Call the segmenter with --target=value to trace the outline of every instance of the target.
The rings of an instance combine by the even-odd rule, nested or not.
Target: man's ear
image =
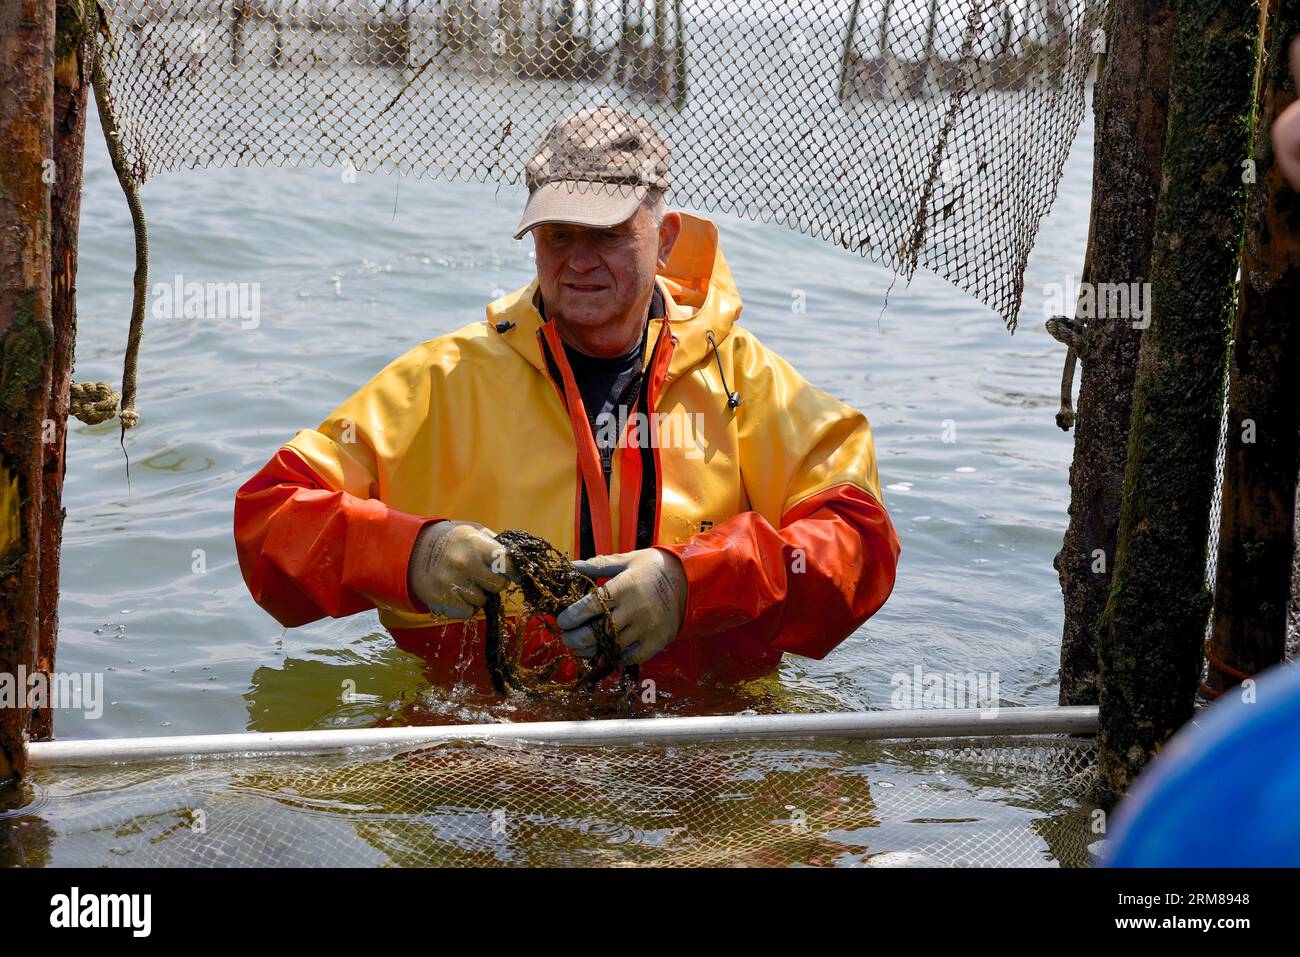
[[[665,213],[664,219],[659,228],[659,243],[658,268],[665,268],[670,260],[672,251],[680,234],[682,227],[682,219],[680,213],[674,210],[670,210]]]

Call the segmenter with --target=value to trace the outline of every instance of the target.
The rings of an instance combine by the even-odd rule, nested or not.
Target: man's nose
[[[588,239],[580,237],[575,242],[568,260],[568,265],[575,271],[584,273],[592,271],[601,265],[602,260],[596,248],[595,243]]]

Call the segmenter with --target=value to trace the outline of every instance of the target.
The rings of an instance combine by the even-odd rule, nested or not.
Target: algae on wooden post
[[[0,126],[6,133],[6,155],[0,169],[0,362],[0,673],[14,694],[26,695],[25,682],[17,682],[19,670],[34,671],[38,641],[39,551],[45,445],[42,438],[50,389],[53,336],[51,323],[50,194],[54,176],[52,119],[54,106],[55,0],[6,0],[0,7]],[[25,706],[0,707],[0,781],[25,771],[25,747],[31,711]]]
[[[1242,161],[1246,157],[1259,12],[1255,0],[1182,0],[1177,6],[1162,189],[1158,202],[1152,266],[1151,317],[1140,348],[1112,588],[1099,630],[1100,710],[1098,798],[1106,802],[1121,795],[1159,748],[1192,715],[1210,598],[1205,582],[1207,536],[1243,215]]]
[[[1143,322],[1128,316],[1098,316],[1093,295],[1093,307],[1076,309],[1074,352],[1082,366],[1075,426],[1068,527],[1054,564],[1059,575],[1064,603],[1059,696],[1061,705],[1095,705],[1098,700],[1097,627],[1109,594],[1116,550],[1122,483],[1126,464],[1133,389]],[[1113,0],[1103,32],[1105,59],[1094,89],[1094,156],[1090,226],[1081,287],[1096,290],[1101,284],[1144,283],[1151,279],[1151,257],[1165,141],[1175,0]]]
[[[53,672],[57,642],[61,548],[64,511],[62,503],[70,390],[76,331],[76,281],[85,127],[97,12],[95,0],[56,0],[56,52],[53,120],[55,181],[51,186],[51,310],[53,341],[50,391],[42,437],[44,445],[42,509],[40,529],[37,668],[44,673]],[[30,734],[33,741],[52,738],[53,712],[47,701],[32,714]]]
[[[1272,150],[1270,133],[1274,120],[1296,97],[1288,56],[1290,42],[1300,35],[1300,0],[1269,0],[1266,29],[1269,39],[1264,60],[1252,158],[1255,183],[1249,187],[1239,306],[1233,337],[1222,507],[1208,683],[1216,692],[1283,660],[1291,592],[1297,471],[1300,461],[1300,328],[1300,193],[1285,181]]]

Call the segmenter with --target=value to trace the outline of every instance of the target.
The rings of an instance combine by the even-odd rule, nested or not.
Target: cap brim
[[[564,223],[599,228],[621,224],[634,216],[648,192],[648,187],[584,182],[558,181],[539,186],[530,196],[514,237],[517,241],[534,227],[546,223]]]

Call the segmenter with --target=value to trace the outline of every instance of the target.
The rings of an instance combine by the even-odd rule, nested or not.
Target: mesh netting
[[[550,125],[581,108],[612,105],[648,118],[673,150],[670,203],[779,222],[877,260],[908,277],[922,265],[977,297],[1013,325],[1021,300],[1023,271],[1040,219],[1047,213],[1082,113],[1086,77],[1101,43],[1105,0],[764,0],[605,0],[599,3],[447,0],[105,0],[111,42],[104,61],[121,145],[136,180],[158,172],[211,165],[312,164],[514,183]]]
[[[1228,388],[1225,380],[1224,392],[1216,457],[1215,476],[1209,521],[1209,540],[1207,546],[1206,579],[1206,587],[1213,595],[1217,579],[1217,566],[1222,510],[1223,485],[1225,476],[1227,432],[1229,421],[1229,399]],[[1205,637],[1208,642],[1212,634],[1214,617],[1211,613],[1206,622]]]
[[[1063,738],[999,738],[967,741],[752,745],[615,748],[491,744],[442,746],[388,756],[242,758],[187,764],[40,770],[30,805],[0,817],[0,864],[99,866],[562,866],[566,865],[1083,866],[1096,839],[1084,797],[1095,756],[1091,741]]]
[[[1226,452],[1229,421],[1229,388],[1225,377],[1225,383],[1218,444],[1216,454],[1215,481],[1210,511],[1206,566],[1206,587],[1213,596],[1216,588],[1223,501],[1223,487],[1226,469]],[[1293,554],[1291,579],[1292,589],[1287,615],[1285,655],[1289,661],[1300,657],[1300,484],[1296,491],[1295,526],[1294,538],[1296,545]],[[1204,639],[1208,642],[1212,639],[1214,627],[1214,615],[1212,609],[1206,620]],[[1207,683],[1210,673],[1208,657],[1202,664],[1202,681]]]

